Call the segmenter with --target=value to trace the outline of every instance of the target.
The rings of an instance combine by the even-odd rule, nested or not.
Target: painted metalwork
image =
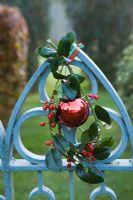
[[[20,129],[24,122],[29,119],[36,116],[47,116],[47,111],[43,111],[41,107],[37,107],[26,111],[25,113],[21,114],[21,110],[30,91],[34,85],[37,80],[39,80],[39,92],[40,100],[49,100],[46,90],[46,81],[48,76],[50,72],[50,67],[48,63],[44,62],[35,72],[27,84],[16,104],[14,108],[7,127],[6,132],[1,121],[0,124],[0,170],[4,173],[4,178],[5,194],[0,196],[0,200],[14,200],[13,178],[12,174],[16,171],[36,171],[38,178],[38,184],[29,194],[28,200],[32,200],[35,196],[42,195],[46,196],[50,200],[56,200],[55,195],[52,190],[47,187],[43,184],[43,171],[48,171],[45,162],[45,155],[38,155],[28,150],[24,145],[21,139]],[[98,88],[97,80],[99,80],[105,89],[111,97],[118,109],[119,113],[109,108],[104,108],[107,109],[111,118],[117,123],[120,128],[121,132],[121,139],[118,145],[112,152],[110,156],[105,160],[96,162],[96,167],[103,171],[133,171],[133,165],[132,158],[128,159],[119,159],[125,150],[129,139],[131,143],[131,151],[133,155],[133,129],[131,121],[125,108],[120,98],[110,83],[104,75],[92,60],[80,49],[75,45],[72,47],[78,50],[78,54],[76,58],[72,63],[75,67],[81,68],[85,72],[89,79],[91,84],[91,93],[97,94]],[[105,185],[103,182],[99,187],[93,190],[90,195],[90,200],[95,200],[98,195],[105,194],[109,196],[114,200],[117,200],[117,196],[113,190]],[[63,159],[62,171],[68,171],[70,200],[74,200],[74,184],[73,173],[75,169],[74,164],[71,169],[66,168],[67,163],[65,159]],[[62,125],[63,132],[65,137],[69,140],[75,144],[77,143],[76,134],[76,128],[68,128]],[[15,159],[13,156],[13,146],[16,148],[17,152],[21,155],[22,159]]]

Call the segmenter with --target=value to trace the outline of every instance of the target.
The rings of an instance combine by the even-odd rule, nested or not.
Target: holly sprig
[[[114,138],[112,136],[101,139],[100,137],[103,130],[103,122],[106,124],[111,125],[112,121],[108,112],[108,111],[96,103],[99,98],[99,96],[95,94],[88,94],[82,95],[81,85],[85,79],[85,77],[79,74],[74,73],[73,68],[71,65],[72,60],[70,60],[73,50],[73,44],[75,43],[76,37],[75,32],[69,32],[55,45],[53,41],[49,39],[47,41],[51,48],[47,47],[40,47],[38,50],[39,55],[46,58],[54,78],[57,79],[55,86],[51,95],[50,101],[43,101],[43,110],[48,110],[48,123],[44,122],[40,122],[40,126],[44,126],[48,124],[51,137],[51,141],[45,141],[46,145],[50,146],[48,153],[46,155],[46,164],[47,168],[53,171],[62,171],[62,157],[66,158],[67,163],[66,167],[71,169],[74,165],[76,168],[76,173],[79,178],[85,182],[94,184],[103,182],[104,180],[103,174],[94,164],[99,160],[104,160],[109,157],[112,150],[111,148],[114,142]],[[82,98],[88,105],[93,116],[94,120],[88,128],[84,131],[80,126],[79,128],[81,131],[81,142],[78,144],[73,144],[65,138],[62,132],[62,127],[60,122],[59,117],[58,103],[55,103],[55,96],[58,96],[59,102],[63,100],[73,101],[77,98]],[[68,73],[63,74],[64,68],[67,68]],[[58,131],[56,132],[54,127],[58,127]]]
[[[58,86],[58,83],[61,82],[61,87],[63,95],[64,98],[64,96],[67,98],[72,100],[80,96],[80,87],[81,83],[85,80],[85,77],[79,74],[74,73],[74,72],[70,64],[73,61],[69,59],[73,50],[74,47],[72,46],[75,42],[76,38],[76,34],[73,32],[68,32],[58,43],[56,46],[53,41],[51,39],[47,40],[48,44],[53,48],[46,47],[42,47],[38,48],[38,51],[39,55],[45,58],[47,58],[47,62],[50,64],[51,70],[52,73],[54,78],[58,80],[56,86]],[[68,75],[63,74],[62,72],[65,67],[68,69],[69,73]],[[57,89],[56,87],[54,92],[58,92],[55,90]],[[60,67],[61,65],[61,69],[60,71]]]

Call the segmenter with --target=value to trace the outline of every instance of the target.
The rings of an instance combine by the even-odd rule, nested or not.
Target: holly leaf
[[[81,139],[81,143],[84,145],[89,142],[95,139],[98,135],[98,127],[96,122],[94,122],[90,125],[89,129],[86,130],[82,132]]]
[[[72,157],[76,154],[72,151],[71,147],[67,152],[67,155],[72,159],[74,158]]]
[[[39,50],[38,51],[39,55],[45,58],[54,57],[57,55],[57,51],[56,51],[53,49],[45,47],[41,47],[37,49]]]
[[[55,79],[64,80],[62,79],[67,79],[67,76],[66,76],[55,71],[52,71],[52,73]]]
[[[63,153],[67,153],[66,152],[70,144],[62,135],[57,134],[55,135],[54,136],[54,143],[55,147]]]
[[[68,32],[66,35],[66,36],[70,42],[71,46],[73,44],[76,39],[76,35],[75,32]]]
[[[55,148],[51,148],[47,154],[46,155],[46,160],[45,158],[47,168],[53,171],[61,171],[62,163],[62,156],[60,152],[56,149]]]
[[[68,57],[70,50],[71,43],[70,43],[69,39],[65,36],[59,41],[58,45],[58,49],[57,47],[58,54],[59,56],[63,56]]]
[[[98,119],[108,124],[109,125],[110,125],[112,120],[111,119],[108,112],[102,107],[98,105],[96,105],[95,108],[95,112]]]
[[[60,83],[56,90],[57,95],[59,99],[61,98],[62,100],[63,96],[62,91],[62,87]]]
[[[57,123],[59,122],[59,110],[58,108],[55,112],[54,118],[54,122]]]
[[[53,73],[57,71],[59,66],[59,60],[56,58],[48,58],[47,61],[50,65],[51,66],[51,70]]]
[[[86,78],[85,77],[79,74],[75,74],[75,77],[76,75],[78,79],[80,83],[81,84]]]
[[[68,76],[68,80],[70,81],[70,86],[75,89],[79,94],[80,90],[80,82],[78,78],[75,74],[72,74]]]
[[[57,47],[51,39],[50,38],[46,41],[55,49],[57,49]]]
[[[111,137],[107,137],[102,139],[101,142],[100,146],[103,147],[111,147],[114,143],[114,137],[112,135]]]
[[[97,159],[99,160],[103,160],[109,157],[109,156],[111,152],[111,148],[109,147],[96,147],[94,150],[93,156]]]
[[[77,151],[77,149],[74,144],[70,143],[70,147],[73,152],[76,153]]]
[[[96,184],[103,182],[104,182],[104,180],[102,176],[101,177],[101,173],[96,172],[98,173],[92,172],[90,171],[86,172],[85,168],[80,164],[76,166],[76,173],[79,178],[83,181],[87,183]]]
[[[67,97],[67,98],[72,100],[76,98],[77,94],[77,91],[68,84],[69,83],[62,82],[62,89],[63,95]]]

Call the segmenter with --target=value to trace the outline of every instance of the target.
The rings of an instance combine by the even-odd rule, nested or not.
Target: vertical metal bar
[[[71,169],[69,172],[69,190],[70,196],[70,200],[74,200],[74,181],[73,172]]]
[[[43,185],[43,180],[42,171],[38,171],[38,184],[39,190],[41,190]]]
[[[8,200],[14,200],[14,195],[13,180],[13,175],[11,171],[7,172],[9,171],[6,172],[5,170],[4,175],[4,179],[5,193],[5,199]]]

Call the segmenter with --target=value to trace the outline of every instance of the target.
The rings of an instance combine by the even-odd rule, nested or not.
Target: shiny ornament
[[[60,102],[58,109],[59,113],[59,119],[60,123],[68,127],[77,127],[84,123],[87,119],[89,114],[89,108],[87,103],[83,100],[79,98],[78,98],[73,101],[66,102],[64,101]]]

